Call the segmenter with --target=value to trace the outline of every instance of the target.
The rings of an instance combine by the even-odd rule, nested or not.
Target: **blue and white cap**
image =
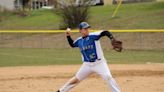
[[[86,22],[81,22],[79,25],[79,29],[91,28],[90,27],[90,25]]]

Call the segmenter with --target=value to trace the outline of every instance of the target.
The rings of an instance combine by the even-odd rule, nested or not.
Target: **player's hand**
[[[70,32],[71,30],[72,29],[68,28],[66,30],[66,36],[70,36]]]

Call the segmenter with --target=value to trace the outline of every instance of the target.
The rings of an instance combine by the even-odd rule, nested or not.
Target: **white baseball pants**
[[[113,78],[107,64],[105,59],[103,60],[98,60],[95,62],[84,62],[82,66],[81,67],[78,72],[77,72],[75,77],[80,81],[84,80],[86,78],[92,73],[96,73],[102,77],[107,83],[110,88],[111,88],[112,92],[121,92],[118,86],[117,85],[117,84]],[[60,92],[67,92],[78,84],[79,83],[73,84],[69,84],[69,80],[60,90],[62,91]]]

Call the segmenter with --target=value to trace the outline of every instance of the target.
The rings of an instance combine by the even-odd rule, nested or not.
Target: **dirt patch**
[[[54,92],[60,87],[70,78],[75,74],[80,67],[80,65],[57,65],[53,66],[38,66],[18,67],[6,67],[0,68],[0,92]],[[122,91],[123,92],[164,92],[164,64],[129,64],[131,65],[125,64],[110,64],[109,66],[113,75],[118,83]],[[96,92],[110,92],[106,84],[99,76],[95,75],[91,75],[91,76],[82,82],[70,92],[91,92],[89,91]]]

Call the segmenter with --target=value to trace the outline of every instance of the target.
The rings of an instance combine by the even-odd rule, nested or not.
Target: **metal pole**
[[[122,0],[120,0],[119,2],[118,0],[118,5],[115,10],[112,16],[112,17],[116,17],[115,16],[118,11],[118,10],[122,3]]]

